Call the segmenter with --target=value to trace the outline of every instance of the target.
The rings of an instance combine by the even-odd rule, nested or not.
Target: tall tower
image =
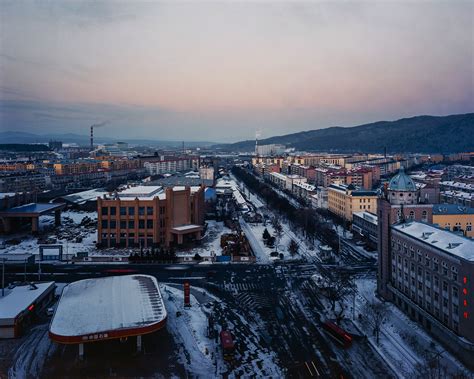
[[[390,181],[382,197],[378,199],[377,205],[378,223],[378,263],[377,290],[379,294],[387,300],[391,300],[391,294],[387,287],[391,279],[392,261],[391,242],[391,226],[394,224],[412,220],[432,223],[432,204],[419,204],[419,200],[418,191],[413,181],[405,172],[402,166],[398,173]]]

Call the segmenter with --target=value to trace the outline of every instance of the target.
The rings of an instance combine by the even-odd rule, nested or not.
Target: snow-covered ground
[[[53,232],[54,226],[54,216],[47,215],[40,217],[40,227],[41,233],[49,238],[53,238],[57,239],[56,244],[63,244],[63,254],[71,256],[79,252],[88,252],[90,256],[97,252],[95,244],[97,240],[97,230],[95,226],[89,226],[81,225],[82,220],[87,217],[96,223],[97,217],[97,212],[65,211],[61,213],[62,221],[62,225],[57,232]],[[17,245],[7,245],[0,252],[5,253],[26,253],[39,255],[39,247],[38,238],[32,236],[26,232],[0,237],[0,243],[14,238],[22,241]],[[80,242],[76,242],[77,237],[81,238]]]
[[[214,339],[210,339],[207,335],[208,318],[211,314],[212,308],[211,302],[219,302],[221,301],[204,290],[199,289],[203,294],[201,302],[191,293],[191,308],[184,308],[183,291],[170,285],[162,285],[162,292],[169,316],[167,323],[168,329],[173,336],[178,348],[178,360],[186,369],[190,376],[198,378],[226,377],[231,378],[242,377],[283,377],[280,369],[276,363],[274,354],[257,348],[250,339],[245,341],[240,341],[248,352],[236,366],[226,362],[223,357],[219,342]],[[228,328],[234,335],[238,334],[233,325],[229,322]],[[242,317],[241,322],[245,325],[249,324]],[[179,317],[176,312],[180,312]]]
[[[433,339],[415,322],[408,317],[393,304],[387,303],[389,307],[388,316],[381,329],[380,341],[378,345],[372,331],[372,327],[362,320],[356,318],[355,323],[368,337],[371,344],[400,375],[400,377],[407,377],[414,376],[419,369],[419,365],[426,365],[426,358],[444,350],[437,343],[433,344]],[[356,309],[356,313],[364,313],[364,304],[368,301],[380,301],[375,297],[376,283],[375,279],[359,279],[355,281],[357,286]],[[465,370],[464,366],[454,357],[447,352],[443,352],[441,356],[441,365],[446,366],[451,374],[459,373]]]
[[[187,250],[183,250],[181,249],[177,251],[177,256],[181,257],[188,256],[194,257],[197,252],[201,257],[210,257],[211,255],[218,256],[222,255],[222,249],[220,245],[222,235],[228,233],[233,232],[223,224],[225,223],[212,220],[207,220],[207,230],[201,245],[196,247],[193,247]]]

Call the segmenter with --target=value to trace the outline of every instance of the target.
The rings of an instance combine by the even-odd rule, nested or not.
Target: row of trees
[[[243,181],[248,188],[252,191],[259,194],[269,208],[275,209],[276,213],[286,218],[294,230],[301,230],[309,241],[313,242],[315,238],[337,251],[338,246],[338,236],[332,226],[332,222],[328,222],[331,218],[326,210],[303,207],[296,207],[285,197],[281,196],[268,184],[259,180],[250,172],[242,167],[234,166],[231,171],[239,180]]]
[[[176,262],[176,254],[175,250],[171,247],[167,249],[163,248],[156,248],[152,247],[151,249],[145,250],[141,249],[140,253],[131,253],[129,257],[129,263],[153,263],[172,262]]]

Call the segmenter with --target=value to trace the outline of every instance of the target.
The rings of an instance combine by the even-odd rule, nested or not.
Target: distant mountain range
[[[434,116],[420,116],[402,119],[395,121],[382,121],[351,127],[331,127],[323,129],[306,131],[263,139],[258,141],[259,145],[274,144],[282,144],[300,151],[356,152],[383,152],[385,147],[390,152],[408,153],[412,152],[435,153],[450,153],[474,151],[474,113],[438,117]],[[255,140],[247,140],[236,143],[217,145],[216,148],[232,151],[253,151],[255,146]]]
[[[0,132],[0,143],[5,144],[39,143],[47,143],[51,140],[56,140],[61,141],[64,143],[75,143],[79,145],[83,145],[88,146],[90,142],[89,136],[70,133],[60,134],[50,134],[40,135],[24,132],[6,131],[4,132]],[[121,141],[133,144],[150,146],[169,147],[179,147],[182,145],[183,141],[158,141],[147,139],[122,139],[112,138],[94,137],[94,143],[111,143]],[[216,143],[203,141],[194,142],[184,141],[186,148],[187,147],[202,147],[214,145]]]

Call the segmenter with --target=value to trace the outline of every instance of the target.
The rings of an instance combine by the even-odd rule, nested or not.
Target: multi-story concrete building
[[[267,145],[258,145],[257,144],[255,153],[259,156],[271,156],[280,155],[284,153],[286,148],[285,145],[277,144],[269,144]]]
[[[98,211],[98,243],[104,247],[120,246],[125,247],[143,247],[179,245],[200,238],[203,229],[205,208],[203,187],[172,187],[164,189],[160,186],[138,186],[129,188],[115,194],[111,197],[99,198],[97,203]]]
[[[419,322],[435,335],[442,339],[446,346],[457,353],[465,361],[474,353],[474,330],[472,322],[473,303],[469,301],[468,296],[474,289],[472,278],[474,277],[474,241],[428,224],[433,222],[433,204],[419,204],[418,192],[412,179],[402,170],[392,178],[383,196],[378,201],[378,268],[377,291],[385,299],[393,302],[411,317]]]
[[[351,184],[350,185],[340,184],[341,185],[333,184],[328,187],[328,210],[334,214],[350,222],[352,221],[353,212],[367,211],[372,212],[376,212],[377,208],[377,202],[378,196],[376,191],[371,191],[359,189]]]
[[[199,157],[162,157],[162,159],[156,160],[142,158],[139,158],[144,162],[142,166],[146,168],[150,175],[154,175],[170,173],[170,174],[183,171],[190,170],[195,170],[199,168]]]
[[[391,227],[390,245],[391,259],[391,270],[387,288],[391,295],[390,300],[400,307],[428,330],[443,339],[451,349],[456,349],[460,356],[465,358],[474,356],[474,330],[473,326],[474,304],[472,297],[474,290],[474,241],[424,223],[414,222],[400,223]]]
[[[440,191],[440,203],[456,204],[461,206],[470,207],[474,207],[474,193],[472,193],[461,191],[453,191],[447,190],[449,191]]]

